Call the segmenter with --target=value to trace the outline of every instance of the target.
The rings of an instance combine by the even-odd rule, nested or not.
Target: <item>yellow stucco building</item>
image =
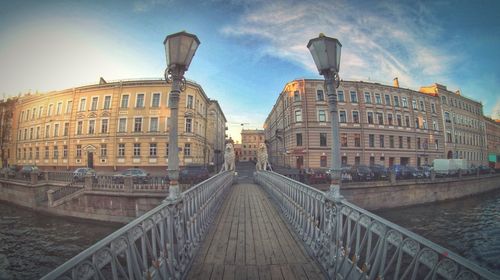
[[[96,170],[109,171],[119,170],[131,167],[139,167],[151,170],[164,170],[168,164],[168,127],[167,122],[170,115],[168,100],[170,85],[163,80],[125,80],[107,83],[102,77],[99,84],[85,86],[41,94],[29,94],[19,98],[14,108],[12,129],[13,135],[10,145],[10,153],[9,164],[14,165],[34,164],[43,169],[71,170],[78,167],[93,166]],[[178,126],[180,165],[204,165],[213,160],[215,150],[221,149],[214,144],[221,142],[212,137],[224,138],[226,121],[221,109],[217,102],[208,98],[201,86],[188,80],[185,91],[180,94]],[[206,134],[208,127],[222,135],[213,132]],[[216,121],[211,121],[216,116]]]

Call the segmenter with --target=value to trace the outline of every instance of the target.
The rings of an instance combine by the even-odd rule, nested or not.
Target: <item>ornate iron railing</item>
[[[59,181],[70,182],[74,181],[75,174],[73,172],[69,171],[45,171],[43,172],[47,172],[47,176],[48,180],[53,181]]]
[[[274,199],[283,215],[287,219],[310,252],[318,261],[330,279],[491,279],[500,279],[492,273],[430,241],[393,223],[379,217],[340,198],[333,196],[276,173],[260,171],[256,174],[255,179]]]
[[[166,201],[160,205],[97,243],[57,268],[41,279],[180,279],[185,277],[197,250],[210,224],[215,217],[222,204],[222,201],[234,179],[234,172],[224,172],[209,179],[182,193],[181,199],[173,201]]]

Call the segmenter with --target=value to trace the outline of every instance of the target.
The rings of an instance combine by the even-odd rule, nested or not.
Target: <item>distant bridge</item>
[[[500,279],[492,273],[430,241],[397,225],[383,219],[342,199],[336,199],[321,191],[273,172],[261,171],[253,174],[251,169],[238,170],[239,176],[232,172],[218,174],[184,192],[181,199],[174,201],[167,201],[100,241],[54,270],[41,279],[287,279]]]

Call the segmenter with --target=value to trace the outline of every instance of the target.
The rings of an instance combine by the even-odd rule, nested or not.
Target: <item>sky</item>
[[[0,98],[28,92],[44,92],[97,83],[100,77],[110,80],[162,77],[166,65],[163,41],[166,35],[184,30],[197,35],[201,43],[185,77],[199,83],[210,98],[218,100],[228,121],[228,134],[239,142],[241,129],[260,129],[285,84],[297,78],[320,78],[306,44],[320,33],[337,38],[342,44],[340,79],[371,81],[391,85],[394,77],[398,77],[401,86],[417,90],[422,86],[436,83],[445,84],[451,91],[460,90],[464,96],[483,102],[485,115],[500,118],[500,1],[436,1],[280,0],[223,0],[189,1],[181,0],[85,1],[0,1]]]

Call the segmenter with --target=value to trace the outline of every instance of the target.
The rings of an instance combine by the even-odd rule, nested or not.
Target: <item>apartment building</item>
[[[486,127],[487,152],[488,158],[488,162],[489,166],[496,169],[500,169],[500,119],[492,119],[484,116]]]
[[[257,152],[260,144],[265,142],[264,130],[254,129],[243,129],[241,132],[241,154],[238,160],[244,162],[253,161],[257,161]]]
[[[337,90],[340,130],[341,160],[342,164],[380,164],[386,166],[397,164],[405,164],[417,166],[432,163],[433,159],[442,158],[444,154],[443,116],[438,96],[434,93],[425,93],[399,87],[396,78],[394,86],[358,81],[341,81]],[[286,84],[266,120],[264,126],[271,164],[296,168],[328,168],[331,164],[331,129],[327,99],[323,80],[309,79],[293,80]]]
[[[131,167],[144,167],[164,170],[168,164],[168,139],[170,110],[168,100],[170,85],[163,80],[128,80],[107,82],[102,77],[99,84],[85,86],[41,94],[28,94],[18,99],[13,113],[12,131],[16,134],[10,143],[11,156],[8,163],[17,165],[34,164],[44,169],[61,169],[65,170],[88,166],[101,170],[119,170]],[[215,139],[224,138],[225,118],[218,104],[208,98],[201,86],[194,82],[188,81],[184,92],[180,94],[178,121],[180,165],[208,164],[210,157],[217,148]],[[207,124],[211,125],[210,141],[207,137]],[[210,106],[212,115],[207,111]]]
[[[441,124],[444,128],[445,142],[445,158],[454,158],[467,159],[469,163],[476,165],[487,164],[486,127],[483,115],[483,107],[481,103],[470,98],[463,96],[460,91],[451,92],[446,86],[439,84],[433,84],[433,85],[420,88],[420,92],[431,94],[437,94],[440,98],[443,117],[443,123]]]

